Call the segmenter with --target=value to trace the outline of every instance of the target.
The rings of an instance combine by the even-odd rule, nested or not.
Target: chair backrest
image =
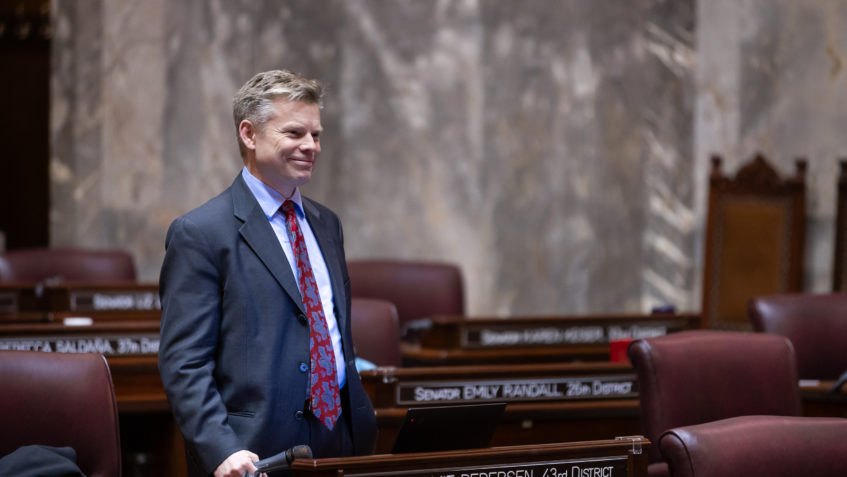
[[[743,416],[670,430],[661,436],[658,445],[667,461],[674,477],[701,477],[710,476],[733,477],[795,477],[799,475],[821,477],[841,477],[847,475],[847,419],[836,418],[767,416]]]
[[[121,468],[119,428],[117,406],[111,377],[106,360],[102,355],[86,353],[79,354],[0,350],[0,424],[0,456],[9,454],[24,445],[69,446],[76,450],[78,467],[89,477],[109,477],[120,476]]]
[[[784,337],[759,333],[704,330],[690,330],[653,338],[637,340],[629,345],[628,354],[637,374],[642,426],[647,438],[655,443],[664,431],[676,427],[692,425],[737,416],[763,414],[796,416],[801,414],[801,401],[794,353],[790,342]],[[651,446],[649,452],[651,462],[662,461],[657,446]]]
[[[754,330],[784,336],[792,342],[796,355],[798,366],[798,374],[801,379],[835,380],[847,369],[847,294],[840,293],[826,294],[811,294],[800,293],[757,297],[751,300],[749,311]]]
[[[751,329],[747,314],[748,301],[754,296],[802,291],[803,282],[803,266],[805,231],[805,179],[806,161],[797,160],[795,176],[783,180],[762,156],[758,155],[740,169],[734,178],[725,177],[721,171],[721,157],[712,157],[713,167],[710,179],[702,296],[702,326],[708,328],[747,331]]]
[[[134,282],[137,277],[132,255],[124,250],[96,250],[76,248],[33,248],[7,251],[0,255],[0,281],[9,282],[39,282],[50,279],[68,282]]]
[[[402,359],[400,347],[400,334],[397,311],[393,303],[384,300],[360,298],[353,298],[351,306],[352,332],[356,355],[379,366],[400,366]]]
[[[464,315],[464,296],[462,276],[459,267],[453,264],[398,260],[356,260],[348,262],[348,270],[351,282],[351,293],[354,298],[374,298],[390,301],[396,306],[401,329],[408,322],[437,315]]]

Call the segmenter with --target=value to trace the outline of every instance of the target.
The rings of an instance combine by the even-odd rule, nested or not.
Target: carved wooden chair
[[[798,158],[794,177],[783,179],[762,155],[757,155],[753,160],[741,167],[734,178],[726,177],[721,170],[721,157],[713,156],[710,181],[702,297],[702,327],[746,331],[751,329],[747,312],[749,300],[755,296],[801,291],[803,286],[803,262],[805,231],[805,179],[806,161]]]
[[[840,171],[837,186],[837,196],[835,229],[835,243],[833,261],[833,291],[838,292],[847,292],[847,243],[844,242],[847,240],[847,158],[839,160],[840,166]]]

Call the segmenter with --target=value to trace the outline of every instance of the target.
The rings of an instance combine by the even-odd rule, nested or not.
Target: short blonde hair
[[[233,99],[233,116],[236,128],[237,138],[240,154],[244,157],[247,150],[238,131],[240,123],[244,120],[249,120],[257,129],[262,129],[273,115],[273,101],[281,97],[293,101],[297,101],[315,104],[322,108],[323,87],[320,81],[308,78],[287,70],[272,70],[256,74],[237,91]]]

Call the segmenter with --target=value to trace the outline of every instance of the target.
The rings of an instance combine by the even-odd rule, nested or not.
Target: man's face
[[[284,99],[276,99],[273,104],[275,113],[262,129],[258,129],[248,121],[242,121],[239,131],[249,151],[247,157],[247,167],[250,173],[267,185],[284,195],[289,196],[295,188],[308,182],[320,151],[319,137],[322,130],[319,105],[315,104]]]

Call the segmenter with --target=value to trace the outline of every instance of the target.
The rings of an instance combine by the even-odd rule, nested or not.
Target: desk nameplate
[[[638,397],[635,374],[620,375],[586,376],[551,378],[498,379],[490,380],[457,380],[406,382],[398,384],[396,388],[396,402],[397,406],[497,402],[563,401],[574,400],[621,399]]]
[[[381,477],[394,476],[417,477],[626,477],[628,473],[628,456],[618,456],[536,462],[457,467],[453,468],[440,466],[436,468],[386,472],[372,472],[362,473],[344,472],[346,477]]]
[[[157,355],[159,346],[159,334],[128,334],[94,335],[42,336],[0,338],[0,350],[17,350],[51,352],[77,353],[94,352],[107,356],[142,355]]]
[[[0,292],[0,314],[10,314],[18,312],[18,294],[14,292]]]
[[[89,312],[161,311],[161,305],[158,293],[153,291],[109,290],[72,290],[69,296],[69,311],[84,313]]]
[[[33,321],[32,316],[40,315],[40,321],[49,322],[64,316],[117,317],[125,316],[146,317],[159,317],[161,313],[161,304],[158,292],[158,286],[154,284],[133,284],[129,285],[97,284],[47,285],[37,284],[22,284],[0,285],[0,313],[5,321]]]
[[[661,322],[593,324],[589,323],[579,324],[524,324],[514,323],[499,325],[494,324],[476,325],[469,323],[463,326],[461,336],[461,347],[468,349],[552,346],[599,345],[607,344],[612,340],[625,338],[636,339],[660,336],[685,329],[684,323],[667,321]]]
[[[45,321],[46,317],[41,305],[41,296],[37,295],[34,289],[24,286],[5,284],[0,284],[0,323],[29,322],[41,322]]]

